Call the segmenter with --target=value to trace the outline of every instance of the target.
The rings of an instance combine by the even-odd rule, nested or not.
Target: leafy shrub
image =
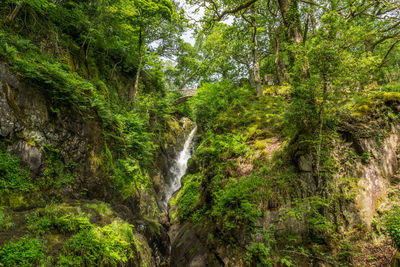
[[[75,233],[82,229],[87,229],[93,227],[89,220],[90,215],[82,212],[79,208],[69,208],[63,205],[58,205],[50,204],[45,207],[41,212],[37,212],[32,215],[27,217],[27,222],[28,228],[32,233],[37,234],[44,234],[50,231],[55,230],[59,232],[64,234],[69,233]]]
[[[193,158],[201,167],[205,167],[209,168],[219,163],[223,160],[234,158],[241,155],[245,152],[246,145],[243,141],[241,136],[231,134],[219,135],[215,135],[209,132],[207,138],[202,142],[197,149],[193,157]]]
[[[273,266],[271,261],[270,256],[271,247],[267,246],[265,243],[259,242],[252,242],[249,248],[245,259],[249,267],[250,266]]]
[[[79,266],[102,266],[106,265],[111,266],[118,266],[128,262],[128,260],[135,256],[134,252],[132,248],[134,245],[138,249],[140,249],[140,245],[134,237],[131,224],[115,221],[113,223],[102,228],[98,227],[90,229],[83,229],[73,236],[64,244],[63,251],[59,258],[58,265],[63,266],[68,266],[72,265]]]
[[[52,58],[48,57],[41,53],[38,47],[33,44],[28,40],[22,39],[20,36],[6,35],[0,35],[0,56],[6,59],[10,64],[13,70],[23,75],[25,79],[38,85],[51,102],[52,105],[59,106],[72,106],[76,108],[82,107],[88,104],[88,98],[84,95],[94,90],[94,86],[89,82],[80,77],[77,73],[72,72],[69,67],[56,61]]]
[[[247,252],[245,258],[245,260],[248,266],[273,266],[271,259],[272,244],[276,242],[275,238],[273,236],[274,229],[274,225],[271,224],[268,230],[263,228],[259,228],[254,231],[253,237],[254,241],[250,242],[249,246],[246,248]]]
[[[0,192],[9,193],[13,191],[23,192],[27,192],[34,188],[31,182],[31,178],[29,172],[20,167],[20,160],[16,157],[11,155],[6,151],[0,151]]]
[[[127,158],[125,159],[121,159],[117,161],[114,167],[114,173],[111,178],[113,182],[114,186],[122,195],[125,198],[132,196],[139,196],[143,190],[148,189],[151,184],[151,180],[149,176],[146,171],[142,168],[137,160],[132,158]]]
[[[384,92],[400,92],[400,83],[390,83],[388,84],[387,84],[381,87],[381,91]]]
[[[12,241],[4,245],[0,252],[0,263],[5,266],[36,266],[43,262],[45,258],[44,251],[44,247],[42,243],[37,239],[33,238],[24,237],[15,242]]]
[[[51,188],[58,189],[67,184],[71,184],[75,181],[73,171],[76,166],[76,163],[72,162],[68,164],[64,164],[61,154],[60,150],[55,148],[50,145],[44,145],[42,149],[44,152],[46,158],[45,163],[46,163],[44,172],[40,182],[42,187],[47,190]]]
[[[231,183],[224,189],[214,193],[215,203],[212,209],[212,215],[218,220],[222,220],[225,229],[230,230],[245,225],[251,226],[263,213],[255,207],[257,206],[252,202],[256,196],[254,193],[259,185],[259,179],[255,176],[253,176],[248,178],[244,177],[237,181]]]
[[[130,113],[117,115],[117,119],[121,133],[121,135],[125,141],[126,147],[131,154],[136,156],[134,157],[141,161],[142,165],[149,162],[151,160],[156,147],[150,138],[152,135],[147,132],[146,125],[147,121],[138,114],[133,112],[128,112]]]
[[[202,86],[198,91],[196,96],[191,101],[193,108],[193,113],[196,120],[199,124],[210,127],[214,124],[215,120],[220,113],[226,110],[230,107],[234,107],[247,101],[251,92],[245,88],[236,87],[230,82],[225,81],[219,83],[213,84],[209,83]]]
[[[395,246],[399,249],[400,249],[400,207],[396,206],[389,212],[385,219],[386,223],[386,227],[387,231],[390,235],[393,241]]]
[[[181,220],[190,219],[195,219],[194,216],[196,215],[195,210],[200,200],[201,195],[200,184],[197,177],[195,176],[187,180],[183,185],[182,189],[178,193],[176,201],[178,205],[178,213]]]

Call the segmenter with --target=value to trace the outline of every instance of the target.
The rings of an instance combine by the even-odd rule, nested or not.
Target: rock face
[[[102,141],[101,124],[97,119],[86,120],[78,113],[67,107],[62,108],[57,112],[52,112],[46,98],[38,87],[20,82],[17,77],[9,71],[6,65],[2,63],[0,67],[0,79],[1,83],[0,94],[0,139],[6,138],[12,140],[8,148],[11,153],[18,156],[31,170],[34,175],[39,176],[43,169],[45,162],[44,154],[42,150],[43,146],[50,146],[59,149],[63,162],[67,164],[73,162],[77,164],[78,168],[75,172],[76,176],[75,185],[79,188],[86,188],[89,196],[101,198],[106,197],[105,186],[100,172],[91,165],[91,156],[100,154]]]
[[[19,157],[21,160],[23,162],[32,170],[33,174],[38,175],[40,174],[40,170],[44,162],[43,161],[42,153],[41,152],[37,146],[32,146],[28,144],[25,140],[18,140],[9,147],[9,152]]]
[[[189,266],[191,267],[214,266],[219,266],[223,265],[223,261],[219,262],[215,254],[211,251],[209,249],[206,244],[206,237],[207,231],[198,226],[195,226],[189,223],[185,223],[181,225],[177,224],[173,225],[170,230],[169,234],[171,239],[171,267]]]
[[[177,151],[183,147],[185,135],[189,133],[194,124],[189,119],[172,120],[168,140],[161,149],[156,159],[158,168],[152,173],[154,191],[150,192],[140,200],[129,199],[116,201],[106,173],[102,159],[103,143],[102,122],[94,111],[89,110],[90,114],[82,114],[70,107],[57,107],[58,111],[53,110],[42,89],[21,81],[16,75],[10,72],[6,64],[0,62],[0,140],[7,140],[7,149],[10,153],[19,157],[26,168],[30,170],[34,178],[43,176],[47,162],[46,149],[56,149],[60,155],[62,163],[66,165],[72,163],[76,166],[73,171],[74,181],[71,185],[67,185],[62,188],[62,198],[68,200],[96,199],[113,203],[113,209],[119,217],[128,222],[135,225],[135,230],[140,237],[143,247],[143,253],[149,256],[149,266],[168,265],[169,249],[169,238],[167,232],[168,220],[157,215],[150,218],[141,217],[142,208],[149,209],[146,214],[160,214],[159,210],[151,204],[163,195],[164,186],[168,171]],[[148,203],[148,207],[142,207]]]
[[[364,154],[371,158],[367,164],[357,166],[360,179],[358,183],[359,188],[359,193],[356,198],[356,202],[359,209],[360,216],[367,226],[371,227],[372,220],[379,206],[385,202],[390,185],[391,179],[394,176],[398,169],[397,151],[400,146],[400,133],[398,127],[392,126],[391,129],[391,134],[385,138],[380,148],[377,148],[375,140],[367,139],[362,141],[362,146],[366,154]]]
[[[399,168],[398,158],[400,145],[400,127],[395,124],[390,125],[381,133],[381,137],[377,140],[377,134],[368,129],[368,125],[355,124],[347,129],[344,135],[345,137],[342,142],[336,145],[336,153],[335,157],[342,162],[351,162],[351,165],[341,170],[337,173],[337,178],[344,177],[354,177],[357,183],[357,187],[353,189],[355,197],[353,202],[347,204],[347,210],[344,211],[348,216],[350,224],[363,224],[370,230],[374,217],[381,208],[385,209],[388,194],[392,185],[397,184],[395,178]],[[356,155],[356,159],[349,160],[347,155],[347,159],[343,155],[350,154],[345,152],[351,152]],[[363,135],[358,134],[363,131]]]

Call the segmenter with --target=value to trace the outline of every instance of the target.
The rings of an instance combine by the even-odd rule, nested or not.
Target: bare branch
[[[219,21],[223,19],[226,15],[230,15],[238,13],[238,12],[248,8],[250,7],[258,1],[259,0],[251,0],[233,9],[223,11],[223,12],[219,14],[217,12],[216,16],[218,17],[213,18],[212,21]]]

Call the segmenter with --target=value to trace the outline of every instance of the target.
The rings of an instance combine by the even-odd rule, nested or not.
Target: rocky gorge
[[[67,0],[2,0],[0,4],[0,266],[239,266],[317,266],[399,266],[400,234],[400,24],[400,8],[396,0],[381,1],[213,0]]]

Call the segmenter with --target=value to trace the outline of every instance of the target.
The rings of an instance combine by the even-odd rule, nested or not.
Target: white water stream
[[[169,171],[171,176],[171,180],[166,186],[165,196],[164,201],[164,206],[167,211],[169,201],[172,196],[175,192],[181,188],[181,178],[185,175],[187,168],[187,164],[192,155],[192,144],[194,136],[197,130],[197,126],[195,126],[185,141],[185,143],[182,151],[179,152],[174,162]]]

